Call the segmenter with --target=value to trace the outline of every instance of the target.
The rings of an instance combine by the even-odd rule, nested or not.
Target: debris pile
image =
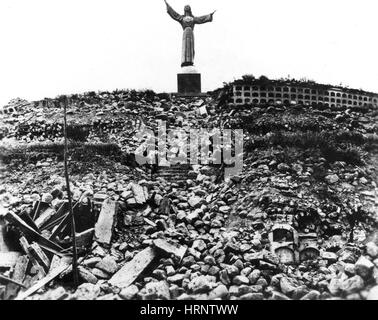
[[[298,299],[307,300],[330,299],[378,299],[378,239],[374,232],[378,202],[376,142],[378,113],[373,110],[321,110],[311,107],[300,110],[297,106],[239,107],[224,104],[224,97],[184,98],[156,95],[150,92],[118,91],[111,93],[90,93],[71,97],[71,123],[83,129],[72,132],[84,132],[81,143],[110,142],[115,143],[126,157],[133,153],[138,143],[133,134],[141,127],[156,129],[156,119],[166,120],[168,127],[192,128],[243,128],[245,149],[242,174],[225,181],[221,179],[224,168],[219,165],[203,164],[154,168],[150,165],[139,166],[93,151],[88,162],[73,157],[77,150],[72,151],[71,168],[82,165],[70,176],[79,251],[79,273],[81,284],[77,289],[72,286],[71,244],[67,204],[67,192],[64,187],[62,158],[49,151],[21,160],[9,154],[0,173],[4,183],[0,190],[1,213],[0,244],[0,297],[4,299],[206,299],[279,300]],[[62,111],[53,99],[29,104],[16,115],[8,115],[2,120],[7,129],[6,138],[11,138],[20,144],[58,142],[61,136],[59,125]]]

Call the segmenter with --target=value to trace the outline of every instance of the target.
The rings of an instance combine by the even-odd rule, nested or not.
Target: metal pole
[[[76,236],[76,232],[75,221],[73,211],[72,201],[69,181],[68,168],[68,161],[67,159],[68,155],[67,132],[67,117],[66,112],[68,101],[67,95],[62,97],[64,109],[64,164],[65,174],[66,186],[68,195],[68,199],[69,209],[71,220],[71,234],[72,238],[73,256],[73,274],[74,284],[77,288],[78,284],[78,274],[77,259]]]

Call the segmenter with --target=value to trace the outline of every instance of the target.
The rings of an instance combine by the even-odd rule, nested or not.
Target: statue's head
[[[192,14],[191,7],[188,5],[187,4],[184,8],[185,17],[186,16],[193,16]]]

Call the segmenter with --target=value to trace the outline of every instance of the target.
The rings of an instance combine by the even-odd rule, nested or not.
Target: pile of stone
[[[365,225],[356,224],[353,230],[354,240],[350,242],[351,226],[347,218],[352,212],[374,212],[378,206],[375,170],[372,164],[356,165],[342,161],[329,161],[312,152],[305,154],[291,149],[292,162],[283,148],[267,144],[251,152],[245,152],[243,173],[227,181],[219,180],[219,167],[203,165],[186,168],[185,173],[172,168],[151,175],[148,167],[134,168],[119,164],[71,176],[73,197],[76,202],[84,195],[93,206],[92,236],[80,253],[79,265],[80,287],[73,289],[68,280],[72,274],[69,259],[63,270],[54,268],[47,270],[46,276],[32,281],[20,275],[18,263],[8,265],[2,276],[15,280],[28,288],[18,287],[18,299],[238,299],[249,300],[272,299],[377,299],[378,252],[376,238],[370,238]],[[248,116],[264,117],[255,121],[255,128],[262,128],[270,113],[283,114],[282,106],[273,106],[267,110],[234,109],[230,105],[216,110],[217,101],[209,97],[188,99],[122,92],[73,96],[71,119],[87,119],[83,123],[90,126],[89,143],[103,139],[115,141],[126,152],[132,152],[137,144],[132,135],[141,126],[156,128],[155,118],[166,120],[167,126],[189,128],[194,126],[221,127],[240,125],[245,131],[246,140],[258,140],[258,135],[247,131],[249,123],[242,122]],[[1,177],[6,182],[0,192],[3,205],[13,215],[23,217],[22,211],[32,211],[42,192],[51,194],[51,207],[55,210],[66,197],[64,188],[54,188],[62,182],[62,164],[59,159],[49,158],[39,161],[36,167],[28,165],[13,167],[11,162]],[[33,104],[30,114],[22,115],[24,120],[33,115],[40,116],[39,122],[60,118],[61,111],[55,103],[45,104]],[[273,234],[284,229],[281,224],[286,224],[298,234],[298,242],[285,234],[280,241]],[[362,116],[353,111],[338,120],[346,128]],[[319,121],[329,130],[338,130],[332,123],[336,114],[332,114],[332,122],[323,111]],[[357,130],[364,133],[374,133],[374,126],[361,122]],[[20,132],[22,120],[16,124],[9,122],[10,132]],[[43,140],[55,139],[54,134],[43,136],[43,130],[36,135]],[[288,131],[296,131],[298,122],[289,121]],[[19,140],[31,141],[30,137],[22,134],[16,136]],[[69,247],[70,240],[68,235],[60,240]],[[44,236],[49,237],[54,230],[45,230]],[[286,124],[286,120],[279,116],[277,121]],[[267,142],[271,132],[264,133]],[[316,114],[316,109],[307,112]]]

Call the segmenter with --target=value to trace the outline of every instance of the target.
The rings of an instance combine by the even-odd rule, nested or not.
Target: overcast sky
[[[119,88],[152,89],[158,92],[172,92],[176,90],[176,74],[180,67],[182,28],[166,14],[164,0],[0,0],[0,105],[4,105],[12,98],[19,97],[32,100],[85,91],[112,90]],[[373,0],[175,0],[168,1],[177,12],[183,13],[184,4],[190,4],[194,15],[208,14],[216,9],[213,22],[195,27],[196,68],[202,73],[203,91],[214,89],[245,74],[264,75],[273,78],[290,76],[297,79],[305,77],[321,83],[342,84],[355,88],[378,92],[378,2]]]

